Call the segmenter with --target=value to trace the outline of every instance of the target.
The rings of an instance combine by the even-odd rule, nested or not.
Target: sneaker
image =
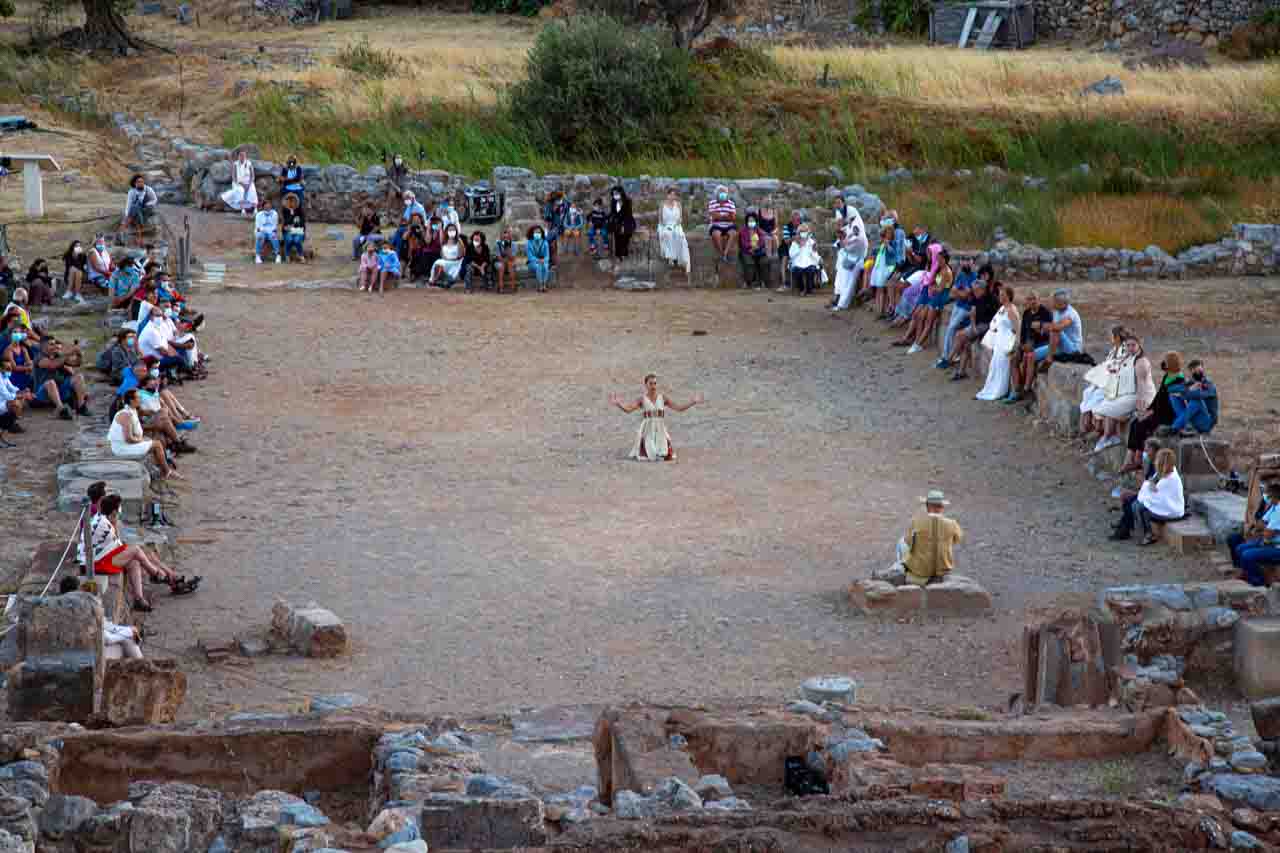
[[[935,369],[945,370],[950,366],[948,360],[944,357],[937,359],[934,365]]]
[[[282,263],[282,259],[280,255],[277,255],[275,259],[275,263],[277,264],[281,264]]]
[[[907,351],[907,354],[915,354],[920,352],[924,349],[917,343],[913,343]]]
[[[64,293],[59,297],[65,300],[70,300],[73,298],[73,294],[69,290]]]
[[[81,405],[77,411],[78,414],[83,417],[89,417],[91,414],[86,402],[86,404]]]
[[[255,264],[261,264],[263,263],[262,259],[260,255],[255,255]]]
[[[1095,453],[1103,451],[1109,446],[1107,438],[1100,438],[1094,446],[1093,451]]]
[[[59,412],[59,417],[64,420],[73,420],[73,411],[69,405],[64,405]]]
[[[1021,394],[1010,394],[1001,401],[1007,405],[1011,405],[1015,404],[1021,400]]]
[[[175,429],[186,431],[196,430],[200,424],[198,420],[185,420],[187,421],[182,421],[175,424]]]

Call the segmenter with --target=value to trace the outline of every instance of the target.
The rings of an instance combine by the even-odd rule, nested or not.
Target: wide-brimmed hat
[[[946,500],[943,491],[934,489],[929,491],[925,497],[919,498],[920,503],[946,506],[950,504],[950,501]]]

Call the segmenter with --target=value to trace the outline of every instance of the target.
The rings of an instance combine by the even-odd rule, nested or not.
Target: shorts
[[[1033,350],[1036,362],[1038,363],[1047,359],[1050,352],[1050,345],[1043,345],[1037,347]]]
[[[582,230],[575,228],[566,229],[562,232],[562,236],[566,237],[575,238],[581,236]]]
[[[712,223],[709,228],[709,234],[719,234],[724,235],[730,233],[736,232],[737,228],[735,224],[723,223]]]
[[[936,310],[940,310],[946,306],[950,300],[949,291],[943,291],[935,296],[928,296],[922,301],[926,306]]]
[[[971,340],[976,340],[981,338],[985,335],[989,328],[989,323],[985,323],[977,326],[970,325],[964,329],[964,334]]]
[[[59,383],[56,383],[59,395],[64,404],[69,403],[74,398],[74,389],[70,379],[66,379]],[[34,402],[45,405],[37,406],[39,408],[43,408],[52,405],[44,383],[35,392]]]
[[[123,567],[118,566],[114,563],[114,559],[126,550],[127,546],[123,543],[93,563],[95,573],[107,575],[119,574],[123,571]]]

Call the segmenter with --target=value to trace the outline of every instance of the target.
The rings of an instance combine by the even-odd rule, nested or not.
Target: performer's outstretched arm
[[[615,394],[609,394],[609,404],[615,406],[622,411],[629,414],[641,408],[642,404],[639,398],[630,403],[624,403],[619,395]]]
[[[681,405],[670,399],[665,399],[665,405],[669,408],[677,412],[683,412],[696,405],[705,401],[703,394],[698,394],[687,404]]]

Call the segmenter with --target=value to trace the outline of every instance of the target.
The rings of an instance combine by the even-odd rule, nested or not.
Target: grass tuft
[[[378,49],[371,45],[368,36],[364,36],[359,42],[345,46],[339,50],[334,60],[335,65],[361,77],[374,80],[383,80],[391,77],[411,76],[409,63],[390,49]]]

